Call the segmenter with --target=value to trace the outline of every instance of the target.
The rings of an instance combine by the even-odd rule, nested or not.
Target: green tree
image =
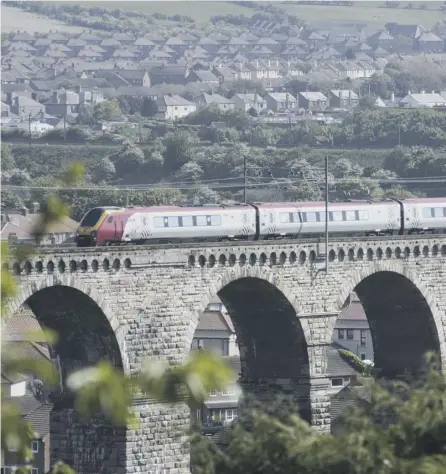
[[[13,154],[11,145],[10,145],[6,143],[1,143],[1,167],[2,171],[11,171],[14,167],[15,169],[15,162]]]
[[[93,178],[94,182],[100,182],[102,181],[107,182],[111,181],[115,177],[116,171],[115,164],[107,157],[103,157],[99,162],[97,166],[92,170]]]
[[[166,175],[175,172],[185,164],[192,160],[193,152],[193,146],[195,145],[196,141],[190,134],[184,131],[177,131],[168,135],[165,140],[164,163],[164,168]]]
[[[148,98],[144,98],[140,108],[140,112],[143,117],[153,117],[157,112],[157,106],[156,102],[152,99]]]
[[[111,120],[117,117],[121,117],[121,111],[119,101],[114,99],[110,99],[98,103],[94,106],[93,113],[93,117],[98,121],[106,120]]]

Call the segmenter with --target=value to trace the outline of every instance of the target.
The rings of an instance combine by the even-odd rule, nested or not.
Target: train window
[[[437,218],[438,217],[443,217],[443,208],[433,208],[433,217]]]
[[[309,212],[305,214],[307,215],[306,216],[307,222],[317,222],[317,213],[313,212]]]
[[[280,222],[283,223],[289,223],[290,221],[290,213],[280,213]]]
[[[199,215],[197,216],[196,217],[196,225],[199,226],[207,226],[207,216],[203,215]]]
[[[193,217],[191,216],[182,216],[182,226],[185,227],[191,227],[194,225],[193,221]]]
[[[153,220],[155,229],[156,228],[163,228],[164,226],[164,218],[162,217],[155,217]]]
[[[211,226],[220,226],[222,223],[221,216],[219,215],[212,215],[214,216],[210,216],[211,220]]]
[[[108,217],[107,222],[110,223],[113,221],[113,216],[109,216],[111,217]]]
[[[358,214],[359,220],[368,220],[369,218],[368,212],[366,211],[358,211]]]
[[[348,221],[355,221],[356,219],[356,212],[354,211],[345,211],[346,219]]]
[[[291,213],[292,221],[294,223],[301,223],[301,217],[300,213],[296,212],[295,213]]]
[[[319,212],[318,215],[318,221],[321,222],[325,222],[326,219],[324,218],[326,217],[325,212]]]
[[[177,216],[171,216],[167,218],[168,226],[169,227],[179,227],[179,217]]]
[[[338,222],[343,220],[343,215],[342,211],[334,211],[330,213],[330,221],[333,221]]]
[[[432,217],[432,208],[423,208],[422,210],[422,214],[424,218],[428,218]]]

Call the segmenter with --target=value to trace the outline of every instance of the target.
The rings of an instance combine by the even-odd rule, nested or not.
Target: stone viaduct
[[[443,367],[446,362],[446,236],[427,237],[377,238],[357,242],[349,239],[331,241],[328,248],[328,273],[325,272],[325,248],[320,242],[288,241],[188,245],[184,246],[142,246],[81,249],[39,249],[31,261],[10,264],[19,281],[19,292],[8,308],[13,312],[25,302],[43,325],[60,333],[56,348],[63,378],[74,369],[108,359],[128,373],[138,371],[149,356],[175,363],[187,358],[199,316],[216,293],[227,307],[236,328],[242,360],[241,383],[245,391],[264,398],[283,391],[298,399],[302,415],[317,429],[328,432],[330,425],[326,349],[330,343],[336,319],[349,293],[355,289],[363,304],[371,327],[375,351],[375,364],[385,376],[394,377],[405,372],[416,373],[426,351],[433,350],[440,354]],[[144,399],[136,400],[133,407],[141,422],[138,430],[110,427],[102,418],[85,425],[77,417],[70,397],[62,390],[51,415],[51,458],[65,460],[80,473],[189,473],[189,455],[185,430],[189,425],[189,409],[183,405],[172,407]]]

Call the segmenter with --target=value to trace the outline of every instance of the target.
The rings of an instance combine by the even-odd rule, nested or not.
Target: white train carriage
[[[354,235],[358,233],[369,235],[398,234],[401,228],[401,206],[395,201],[359,201],[351,202],[336,203],[330,202],[328,207],[329,215],[329,234],[337,234]],[[303,237],[325,234],[325,202],[297,202],[295,203],[274,203],[257,205],[259,216],[260,238],[295,237]]]
[[[446,198],[425,198],[423,199],[405,199],[400,201],[404,211],[404,232],[409,234],[414,233],[446,233]]]
[[[230,239],[254,239],[256,234],[256,210],[250,205],[214,206],[190,207],[170,206],[155,208],[134,213],[128,218],[123,235],[123,241],[169,242],[195,240],[211,240],[216,241]]]

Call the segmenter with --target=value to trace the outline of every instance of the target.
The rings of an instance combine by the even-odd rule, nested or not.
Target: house
[[[226,84],[234,82],[236,79],[236,74],[234,70],[226,66],[221,65],[213,68],[212,71],[217,78],[218,78],[220,83],[224,83]]]
[[[259,113],[267,108],[267,103],[259,94],[255,93],[249,93],[245,94],[235,94],[232,99],[233,99],[236,108],[241,109],[246,112],[251,109],[255,110]]]
[[[39,206],[36,202],[31,213],[26,207],[19,210],[14,210],[2,209],[1,214],[1,224],[0,239],[22,243],[26,243],[34,239],[33,232],[36,227],[42,218],[42,216],[39,212]],[[46,234],[41,237],[41,243],[47,245],[55,245],[74,240],[76,231],[78,227],[78,223],[69,217],[65,216],[50,225]]]
[[[386,50],[392,50],[394,46],[395,42],[395,38],[386,32],[384,31],[379,31],[372,35],[367,39],[367,43],[371,45],[374,48],[380,47]]]
[[[241,371],[240,356],[224,356],[223,359],[225,363],[231,367],[234,373],[234,378],[229,383],[227,387],[221,391],[211,391],[207,399],[200,408],[191,410],[191,421],[199,422],[202,428],[203,435],[213,435],[238,418],[238,409],[239,401],[242,395],[242,390],[238,382]]]
[[[25,374],[9,373],[5,375],[2,370],[1,385],[7,401],[18,406],[24,421],[31,423],[36,433],[36,439],[32,441],[30,447],[34,458],[28,465],[32,474],[38,474],[48,472],[50,468],[50,416],[52,405],[48,399],[48,388],[32,373]],[[7,322],[4,328],[4,350],[13,351],[20,357],[25,357],[29,360],[51,362],[51,356],[45,341],[45,336],[39,323],[29,309],[21,307]],[[2,472],[12,473],[14,469],[22,465],[19,461],[16,452],[5,450],[2,453]],[[27,333],[33,333],[33,341],[28,341]]]
[[[421,52],[428,53],[443,52],[445,44],[444,40],[431,32],[427,32],[420,35],[416,40],[416,45],[417,49]]]
[[[337,319],[332,340],[333,342],[355,354],[363,360],[373,360],[374,356],[373,345],[369,324],[363,307],[359,299],[355,293],[352,292]]]
[[[350,90],[330,90],[329,93],[330,107],[337,108],[352,108],[357,106],[359,102],[359,97],[354,91]]]
[[[332,435],[342,434],[343,430],[343,415],[347,413],[350,407],[359,406],[365,407],[370,404],[371,398],[371,392],[370,388],[362,385],[355,381],[344,387],[338,392],[330,397],[330,417],[331,421],[330,426]]]
[[[345,349],[336,343],[332,343],[327,349],[327,372],[330,383],[328,390],[329,394],[332,395],[340,391],[343,387],[347,386],[352,382],[356,381],[359,375],[358,371],[352,366],[350,362],[343,357],[339,351]]]
[[[156,100],[157,108],[157,116],[158,116],[166,120],[177,120],[186,116],[196,111],[196,105],[178,95],[171,94],[160,97]]]
[[[421,91],[421,93],[412,93],[409,91],[408,95],[401,99],[399,103],[400,107],[411,108],[423,108],[442,107],[446,107],[446,99],[439,94],[434,92],[430,93],[426,93],[425,91]]]
[[[186,78],[189,74],[189,70],[188,66],[184,65],[164,65],[155,67],[150,70],[149,73],[152,85],[161,84],[186,84]]]
[[[421,36],[424,31],[424,27],[420,25],[410,24],[402,24],[393,23],[384,25],[388,28],[388,33],[394,37],[397,36],[404,36],[410,38],[414,40]]]
[[[298,110],[298,101],[294,96],[287,92],[278,92],[274,93],[268,93],[265,97],[267,104],[267,108],[275,112],[283,112],[287,110],[294,112]]]
[[[313,110],[317,111],[319,110],[323,110],[329,107],[329,100],[323,93],[319,92],[310,92],[299,92],[298,99],[299,107],[308,110]]]
[[[235,63],[231,65],[231,69],[235,72],[235,79],[238,80],[250,80],[253,78],[252,75],[252,70],[248,65],[241,62],[239,63]]]
[[[277,79],[281,77],[280,70],[280,65],[278,60],[273,61],[269,59],[267,60],[259,60],[252,62],[248,65],[252,71],[252,80],[262,80]]]
[[[327,41],[325,37],[314,31],[307,37],[307,42],[309,49],[313,50],[317,50],[324,47],[327,43]]]
[[[45,109],[46,113],[51,115],[64,117],[70,114],[79,113],[79,102],[80,104],[79,94],[73,91],[54,91],[52,96],[52,100],[45,104]]]
[[[194,335],[191,350],[204,349],[215,353],[220,356],[239,356],[239,354],[234,327],[225,307],[220,300],[217,299],[210,303],[200,317],[199,322]]]
[[[195,99],[197,106],[204,106],[208,105],[213,104],[217,105],[220,110],[225,111],[234,109],[235,105],[233,100],[225,98],[225,97],[215,93],[208,94],[204,93],[200,95]]]
[[[219,85],[219,81],[218,77],[214,75],[212,71],[204,70],[195,70],[190,72],[186,79],[187,83],[194,82],[199,82],[217,86]]]
[[[45,106],[39,102],[27,96],[23,95],[16,95],[12,100],[10,108],[11,113],[13,113],[21,117],[33,117],[37,115],[45,112]]]

